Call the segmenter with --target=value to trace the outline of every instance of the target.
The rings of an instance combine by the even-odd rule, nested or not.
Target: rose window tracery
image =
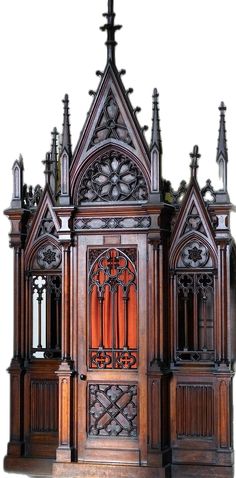
[[[122,154],[113,151],[103,155],[95,161],[85,173],[80,184],[78,201],[79,203],[98,202],[135,201],[146,201],[148,198],[148,191],[146,182],[144,177],[137,165],[132,162],[129,158]]]

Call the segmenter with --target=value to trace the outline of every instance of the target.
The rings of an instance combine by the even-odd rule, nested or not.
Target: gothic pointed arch
[[[34,216],[30,221],[30,231],[27,239],[26,250],[26,255],[27,255],[35,241],[36,241],[40,238],[44,238],[46,237],[50,238],[58,239],[58,234],[57,232],[60,228],[58,219],[56,214],[53,208],[55,206],[49,186],[46,186],[39,204]]]
[[[180,208],[173,231],[171,239],[170,256],[170,264],[172,261],[173,252],[178,246],[179,242],[186,238],[191,237],[198,239],[201,241],[208,241],[214,251],[215,246],[214,233],[212,219],[209,214],[201,193],[199,186],[195,178],[192,178],[185,196],[180,207]]]
[[[142,164],[136,156],[123,148],[114,147],[110,146],[109,148],[104,148],[91,155],[90,160],[82,165],[76,183],[73,196],[76,204],[84,205],[104,203],[112,203],[116,204],[121,202],[138,203],[147,202],[149,194],[150,185],[150,179]]]

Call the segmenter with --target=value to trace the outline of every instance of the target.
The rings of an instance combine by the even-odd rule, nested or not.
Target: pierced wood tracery
[[[137,385],[125,385],[121,384],[117,385],[105,384],[99,384],[97,385],[89,385],[89,414],[88,435],[95,437],[110,436],[121,437],[130,437],[137,438],[137,425],[136,421],[137,415]]]
[[[177,350],[176,357],[177,361],[192,360],[192,361],[207,360],[214,360],[214,354],[213,328],[214,322],[214,276],[210,273],[202,273],[196,274],[188,273],[184,274],[179,273],[177,276],[177,301],[178,321],[177,326],[178,330],[177,341]]]
[[[117,249],[99,250],[90,250],[89,257],[89,261],[91,261],[91,257],[96,261],[90,269],[89,278],[89,322],[90,326],[89,333],[89,367],[100,369],[132,369],[137,368],[137,360],[138,356],[137,343],[137,282],[135,266],[137,254],[136,249],[131,248],[121,251]],[[132,263],[127,257],[131,257]]]
[[[82,204],[87,203],[107,202],[128,201],[146,201],[148,198],[148,188],[143,174],[137,165],[128,157],[116,151],[112,151],[102,155],[86,170],[82,178],[79,188],[78,203]]]

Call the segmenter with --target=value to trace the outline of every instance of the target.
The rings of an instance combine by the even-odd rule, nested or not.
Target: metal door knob
[[[80,380],[85,381],[86,379],[86,375],[82,374],[80,374]]]

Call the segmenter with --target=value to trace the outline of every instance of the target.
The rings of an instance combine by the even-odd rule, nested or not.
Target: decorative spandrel
[[[121,252],[119,249],[109,249],[104,251],[98,250],[93,253],[93,249],[89,251],[89,261],[98,254],[97,258],[90,269],[88,289],[89,289],[89,337],[88,352],[89,360],[88,367],[94,369],[124,369],[128,370],[137,368],[138,364],[137,333],[137,284],[136,269],[134,263],[129,260],[129,253],[136,264],[136,250],[132,248]]]
[[[121,201],[144,202],[148,200],[148,190],[145,178],[137,165],[128,157],[116,151],[111,151],[111,152],[104,154],[100,157],[87,169],[82,178],[79,188],[78,203],[82,204],[104,202],[112,202],[112,203]]]
[[[121,384],[117,385],[105,384],[97,384],[95,385],[89,385],[89,424],[88,435],[95,437],[131,437],[136,438],[138,434],[137,431],[137,385],[125,385]]]
[[[105,101],[103,108],[96,126],[93,135],[92,139],[89,145],[89,149],[103,141],[111,138],[122,141],[132,147],[134,147],[129,132],[119,108],[116,100],[111,90],[110,90]]]
[[[38,236],[36,237],[41,237],[47,234],[57,237],[57,234],[55,225],[51,214],[49,210],[47,210],[43,218],[42,218],[38,232]]]
[[[181,235],[182,236],[190,232],[199,232],[205,236],[207,236],[207,234],[200,215],[198,209],[195,204],[193,204],[187,215],[186,219]]]

